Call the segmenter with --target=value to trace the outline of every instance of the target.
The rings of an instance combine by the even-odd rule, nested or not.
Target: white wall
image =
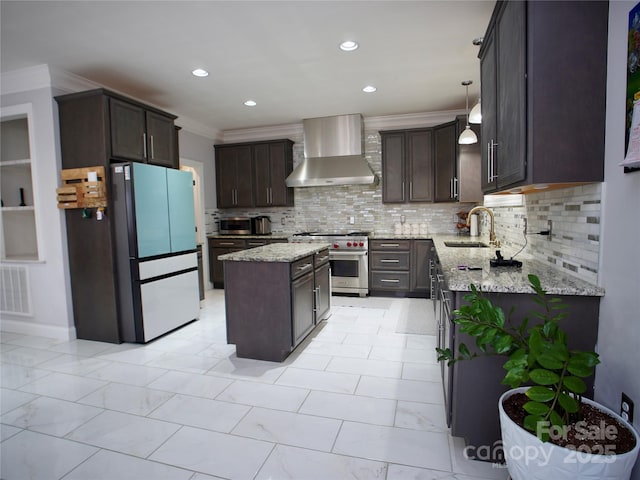
[[[58,115],[51,87],[41,87],[17,93],[4,93],[1,98],[2,108],[24,104],[31,104],[33,115],[31,120],[34,142],[33,149],[35,162],[32,166],[36,214],[38,234],[40,238],[39,247],[40,262],[24,263],[28,266],[32,299],[33,317],[26,317],[3,314],[0,326],[2,331],[43,336],[64,339],[76,338],[72,310],[66,243],[66,232],[63,212],[57,208],[55,190],[59,185],[59,175],[61,163],[57,115]]]
[[[214,149],[213,145],[221,142],[193,133],[183,130],[179,131],[179,143],[180,157],[200,162],[204,164],[204,177],[202,180],[204,185],[205,199],[204,209],[216,208],[215,172],[214,157]]]
[[[640,171],[626,174],[618,164],[623,160],[625,153],[625,104],[628,12],[636,5],[636,1],[612,1],[610,5],[609,33],[606,142],[605,161],[605,183],[603,191],[603,208],[602,243],[600,272],[601,284],[607,291],[601,303],[599,326],[598,349],[602,363],[596,369],[595,396],[597,400],[615,411],[619,411],[621,391],[627,393],[635,403],[635,428],[640,430],[640,347],[640,219],[638,211],[640,204]],[[640,480],[640,467],[637,462],[632,479]]]

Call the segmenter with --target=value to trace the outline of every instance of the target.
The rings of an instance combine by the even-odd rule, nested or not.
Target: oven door
[[[365,297],[368,293],[368,255],[367,251],[349,252],[330,250],[330,256],[332,287],[332,293],[355,293]]]

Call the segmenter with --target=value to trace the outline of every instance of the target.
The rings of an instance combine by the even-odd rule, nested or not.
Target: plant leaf
[[[559,375],[549,370],[543,369],[535,369],[529,372],[531,380],[540,385],[550,385],[558,383],[560,379]]]
[[[600,363],[598,354],[591,352],[574,352],[574,353],[569,362],[569,365],[581,364],[586,366],[593,367]]]
[[[534,401],[530,401],[525,403],[523,407],[526,412],[533,415],[539,415],[541,416],[546,414],[550,410],[549,406],[543,403],[538,402]]]
[[[513,342],[513,338],[509,335],[505,335],[496,340],[495,347],[496,353],[500,354],[504,354],[508,352],[511,348]]]
[[[586,385],[583,380],[575,376],[568,376],[563,379],[563,385],[569,390],[574,393],[581,394],[587,390]]]
[[[545,402],[549,401],[553,399],[555,395],[553,391],[547,387],[539,386],[534,386],[526,391],[526,396],[530,399],[534,401],[541,402]]]
[[[567,413],[575,413],[579,411],[579,405],[577,401],[572,397],[564,393],[561,393],[558,398],[558,402]]]
[[[533,432],[537,432],[537,428],[538,422],[544,421],[542,416],[538,415],[534,415],[530,414],[525,417],[524,422],[524,427],[528,430]]]
[[[537,357],[538,363],[543,367],[547,369],[554,370],[561,370],[564,366],[564,362],[553,355],[549,353],[543,353]]]

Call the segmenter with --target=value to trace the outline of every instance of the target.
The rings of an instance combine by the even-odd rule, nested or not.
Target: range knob
[[[362,247],[364,247],[364,242],[360,241],[362,242],[359,242],[359,246]]]
[[[347,242],[347,247],[351,247],[352,246],[352,242]]]
[[[339,248],[339,244],[338,243],[334,243],[333,246],[334,249],[338,249]]]

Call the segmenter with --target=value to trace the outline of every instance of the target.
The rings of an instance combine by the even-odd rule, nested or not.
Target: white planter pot
[[[582,452],[578,452],[546,442],[542,442],[533,434],[516,424],[505,412],[502,405],[504,399],[516,393],[524,393],[529,387],[522,387],[507,391],[499,399],[499,410],[503,447],[508,469],[512,480],[556,480],[569,479],[592,480],[628,480],[640,449],[640,438],[631,425],[614,412],[588,399],[583,399],[583,402],[590,404],[614,417],[633,432],[636,440],[636,446],[632,451],[619,455],[600,455]]]

